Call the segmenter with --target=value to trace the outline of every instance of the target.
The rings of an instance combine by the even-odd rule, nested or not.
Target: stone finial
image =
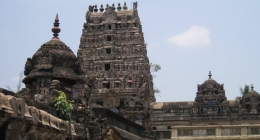
[[[101,6],[99,10],[101,11],[99,12],[103,12],[104,11],[103,4],[101,4]]]
[[[131,74],[129,77],[129,80],[127,82],[130,88],[131,88],[133,83],[132,76]]]
[[[59,40],[58,36],[60,35],[58,34],[61,30],[60,31],[59,24],[60,24],[59,21],[58,14],[56,14],[55,22],[54,23],[54,27],[52,29],[53,34],[54,32],[53,36],[55,36],[51,39],[54,40]]]
[[[106,11],[109,6],[109,4],[106,4],[106,7],[105,9]]]
[[[127,10],[126,2],[124,2],[124,4],[123,9],[126,10]]]
[[[93,12],[94,6],[90,5],[89,6],[89,12]]]
[[[114,10],[116,9],[114,4],[113,2],[112,7]]]
[[[212,75],[211,72],[211,71],[209,71],[209,76],[208,74],[209,78],[210,80]]]
[[[134,2],[133,5],[133,9],[137,9],[137,2]]]
[[[121,7],[119,2],[118,5],[117,10],[120,11],[121,11]]]
[[[251,90],[255,89],[254,88],[253,84],[251,84]]]
[[[121,83],[119,79],[119,76],[117,74],[115,82],[116,88],[118,88]]]
[[[102,82],[103,88],[106,88],[108,83],[105,75],[104,78]]]
[[[96,4],[94,7],[94,12],[97,12],[98,11],[97,6]]]

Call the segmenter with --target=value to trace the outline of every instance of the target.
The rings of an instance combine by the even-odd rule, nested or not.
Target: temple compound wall
[[[153,129],[156,133],[156,137],[162,139],[232,139],[260,139],[260,97],[259,93],[255,91],[253,85],[251,85],[251,90],[241,98],[236,100],[227,100],[224,88],[224,84],[219,84],[211,78],[211,71],[209,74],[209,79],[202,84],[197,84],[197,89],[196,96],[194,101],[184,102],[157,102],[151,103],[151,108],[153,108],[153,114],[152,125]]]

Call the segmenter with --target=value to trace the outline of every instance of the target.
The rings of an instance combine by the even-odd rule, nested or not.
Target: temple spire
[[[60,31],[59,24],[60,24],[59,21],[58,14],[56,14],[55,22],[54,23],[54,27],[52,29],[53,34],[54,32],[53,36],[55,36],[51,39],[54,40],[59,40],[58,36],[60,35],[58,34],[61,30]]]
[[[211,71],[209,71],[209,76],[208,74],[209,78],[210,80],[212,75],[211,72]]]

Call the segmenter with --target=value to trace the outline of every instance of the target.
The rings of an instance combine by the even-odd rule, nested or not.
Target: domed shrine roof
[[[28,58],[26,63],[25,65],[25,69],[24,73],[27,77],[24,78],[23,81],[25,84],[30,82],[32,79],[36,79],[38,77],[51,77],[54,79],[64,79],[71,80],[75,81],[79,79],[79,77],[76,73],[79,67],[78,60],[77,58],[69,47],[58,38],[58,33],[60,32],[58,15],[56,15],[54,26],[52,30],[54,37],[49,41],[43,44],[37,51],[33,56],[32,58]]]
[[[218,83],[210,77],[212,76],[211,71],[209,71],[209,76],[208,74],[209,78],[209,79],[206,80],[202,85],[212,84],[213,85],[218,85]]]
[[[198,83],[198,90],[197,95],[195,99],[196,100],[200,97],[204,96],[206,98],[215,99],[219,99],[217,100],[222,101],[226,100],[224,86],[224,84],[219,84],[214,80],[211,78],[212,74],[211,76],[211,71],[209,71],[209,79],[207,79],[204,83],[200,85]]]

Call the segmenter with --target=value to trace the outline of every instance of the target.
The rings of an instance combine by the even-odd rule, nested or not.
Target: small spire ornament
[[[211,72],[211,71],[209,71],[209,76],[208,74],[209,78],[210,80],[212,75]]]
[[[126,2],[124,2],[124,4],[123,9],[126,10],[128,9],[126,5]]]
[[[94,9],[95,14],[98,10],[97,5],[95,5],[94,8]]]
[[[116,9],[114,4],[113,2],[112,7],[114,10]]]
[[[102,82],[103,88],[107,88],[108,83],[105,75],[104,78]]]
[[[120,11],[121,11],[121,7],[119,2],[118,5],[117,10]]]
[[[254,88],[253,84],[251,84],[251,90],[255,89]]]
[[[130,73],[129,80],[127,81],[129,88],[132,88],[133,80],[132,79],[132,75]]]
[[[55,22],[54,23],[54,28],[53,26],[52,31],[54,34],[53,33],[54,38],[53,36],[52,40],[59,40],[58,36],[59,36],[58,32],[59,34],[61,30],[60,31],[59,24],[60,24],[59,21],[58,14],[56,14]]]
[[[101,6],[99,10],[101,11],[99,12],[103,12],[104,11],[103,4],[101,4]]]

